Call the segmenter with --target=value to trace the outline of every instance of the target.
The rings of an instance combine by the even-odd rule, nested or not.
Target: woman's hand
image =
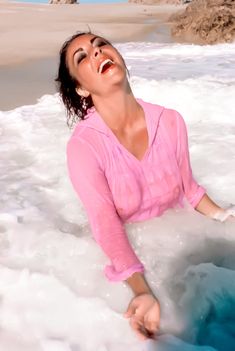
[[[156,332],[158,331],[160,323],[160,305],[158,300],[150,293],[144,293],[137,296],[132,299],[125,314],[123,315],[127,318],[130,318],[130,324],[139,337],[143,340],[143,339],[154,338]]]
[[[233,205],[225,209],[221,209],[223,210],[218,211],[214,214],[213,219],[223,222],[227,221],[228,220],[234,219],[235,215],[235,206]]]
[[[230,205],[228,208],[224,209],[220,207],[212,201],[208,195],[204,193],[204,195],[199,203],[196,207],[195,209],[201,213],[211,218],[221,222],[224,222],[228,220],[234,220],[235,214],[235,205]]]

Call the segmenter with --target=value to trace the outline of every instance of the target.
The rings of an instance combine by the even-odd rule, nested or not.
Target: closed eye
[[[101,47],[107,45],[109,45],[109,43],[105,40],[101,38],[96,38],[95,43],[94,41],[94,46],[97,47]]]
[[[99,41],[101,42],[98,42],[97,46],[100,47],[108,44],[106,43],[108,42],[103,41]]]
[[[81,53],[78,57],[77,62],[78,65],[86,56],[86,54],[85,53]]]

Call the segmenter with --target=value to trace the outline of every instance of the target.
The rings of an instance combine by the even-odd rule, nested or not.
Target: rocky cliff
[[[224,42],[231,42],[235,40],[235,0],[193,0],[187,7],[183,13],[173,15],[171,19],[174,23],[172,29],[172,35],[185,41],[194,42],[200,44],[212,44]]]

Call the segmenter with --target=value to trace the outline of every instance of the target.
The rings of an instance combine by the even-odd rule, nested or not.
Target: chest
[[[136,130],[128,132],[124,132],[114,133],[115,136],[117,140],[124,149],[131,154],[138,160],[141,161],[146,152],[148,148],[148,144],[149,140],[148,133],[146,126],[144,126]]]
[[[118,213],[125,220],[141,214],[148,217],[150,213],[156,213],[170,207],[173,203],[177,202],[180,190],[180,176],[175,157],[171,150],[167,145],[166,141],[160,135],[148,149],[143,159],[139,161],[132,153],[139,150],[135,146],[128,151],[126,146],[131,146],[131,144],[120,145],[119,143],[115,148],[110,145],[106,147],[107,155],[106,153],[105,173],[113,198],[114,203]],[[147,148],[148,139],[146,139],[146,146]],[[134,139],[138,144],[138,138]],[[141,154],[137,152],[138,158]],[[141,149],[143,154],[144,149]]]

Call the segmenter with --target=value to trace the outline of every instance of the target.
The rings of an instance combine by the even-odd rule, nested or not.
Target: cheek
[[[85,70],[77,69],[76,69],[73,75],[75,78],[79,86],[85,87],[86,84],[87,86],[88,79],[88,75]]]
[[[91,93],[94,93],[97,89],[96,90],[97,86],[97,80],[93,78],[90,74],[90,77],[89,75],[85,75],[83,74],[80,79],[79,82],[80,84],[83,88]]]
[[[79,83],[85,88],[92,86],[95,79],[94,75],[93,75],[90,66],[84,63],[80,63],[79,67],[76,70],[76,78]]]
[[[116,50],[115,49],[117,61],[122,65],[126,67],[125,61],[124,60],[120,53]]]
[[[77,71],[76,78],[76,79],[80,87],[81,87],[87,91],[91,94],[95,94],[98,93],[100,84],[100,83],[101,82],[97,83],[97,77],[95,77],[93,73],[86,69],[79,71],[78,73]]]

